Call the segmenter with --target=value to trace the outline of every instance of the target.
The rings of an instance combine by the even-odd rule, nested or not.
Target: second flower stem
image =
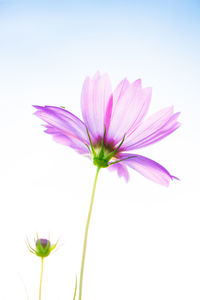
[[[40,281],[39,294],[39,300],[41,300],[41,292],[42,284],[43,270],[43,263],[44,257],[41,257],[41,272]]]
[[[92,210],[94,199],[96,187],[97,181],[98,176],[100,168],[98,167],[97,169],[95,178],[93,188],[91,200],[88,216],[85,231],[84,243],[82,257],[81,270],[80,275],[79,292],[79,300],[83,299],[82,298],[82,289],[83,277],[84,267],[86,251],[87,241],[89,227],[91,216]]]

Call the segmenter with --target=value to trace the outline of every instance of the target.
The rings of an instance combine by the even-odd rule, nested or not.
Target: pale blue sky
[[[8,57],[14,58],[23,56],[28,57],[34,56],[38,58],[44,56],[47,50],[51,53],[56,51],[61,48],[66,51],[75,50],[74,46],[83,46],[83,49],[89,51],[95,50],[93,43],[103,48],[110,52],[110,47],[113,43],[120,48],[124,46],[129,49],[137,42],[136,48],[141,46],[146,47],[151,46],[152,43],[161,44],[168,49],[172,47],[187,54],[197,55],[199,50],[199,44],[200,22],[199,18],[200,8],[199,1],[167,1],[167,3],[160,1],[107,1],[103,2],[95,1],[28,1],[0,1],[0,28],[1,53]],[[142,45],[137,45],[140,38]],[[118,53],[118,49],[114,49]]]

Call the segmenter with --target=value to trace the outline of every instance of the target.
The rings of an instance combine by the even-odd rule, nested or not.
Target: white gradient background
[[[115,174],[103,169],[100,173],[88,241],[83,290],[83,300],[95,299],[174,300],[200,300],[200,245],[199,148],[200,74],[200,6],[199,1],[112,1],[4,1],[0,0],[0,122],[1,136],[0,159],[0,299],[27,299],[26,288],[30,299],[38,299],[40,260],[28,252],[24,242],[26,234],[32,242],[36,231],[43,237],[49,234],[54,242],[59,238],[62,246],[55,254],[45,260],[42,300],[72,299],[76,272],[79,276],[84,231],[90,199],[95,170],[90,161],[80,156],[68,148],[53,142],[51,137],[43,133],[42,122],[33,115],[32,104],[63,106],[81,118],[80,95],[85,75],[92,75],[98,70],[109,73],[113,87],[125,76],[131,81],[142,77],[143,86],[153,86],[153,93],[150,113],[173,104],[176,111],[182,111],[180,119],[182,127],[163,141],[137,152],[153,159],[164,165],[174,175],[180,177],[181,181],[173,181],[168,188],[157,185],[130,169],[131,181],[127,184]]]

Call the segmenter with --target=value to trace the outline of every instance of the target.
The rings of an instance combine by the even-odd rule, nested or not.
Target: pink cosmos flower
[[[165,168],[156,162],[146,157],[130,152],[147,146],[157,142],[170,134],[178,128],[180,124],[177,120],[179,113],[173,113],[173,107],[165,108],[146,118],[151,98],[151,88],[142,88],[140,78],[131,84],[126,78],[120,82],[113,92],[108,75],[102,75],[98,72],[91,80],[88,76],[83,85],[81,100],[82,113],[84,122],[64,108],[51,106],[33,106],[38,110],[34,113],[40,118],[47,123],[45,132],[52,135],[56,142],[63,144],[72,148],[81,154],[90,156],[94,164],[100,168],[107,167],[111,170],[116,170],[119,176],[123,176],[128,182],[129,178],[128,167],[134,169],[150,180],[168,187],[170,180],[176,178],[169,173]]]

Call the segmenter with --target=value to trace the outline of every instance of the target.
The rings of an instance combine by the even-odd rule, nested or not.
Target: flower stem
[[[97,167],[96,175],[95,178],[93,188],[91,200],[88,216],[85,231],[84,243],[82,257],[81,270],[80,275],[79,292],[79,300],[83,299],[82,298],[82,289],[83,277],[84,267],[86,251],[87,241],[89,225],[91,217],[92,210],[94,199],[96,187],[98,175],[99,173],[100,167]]]
[[[39,300],[41,300],[41,292],[42,284],[43,270],[43,263],[44,257],[41,257],[41,272],[40,281],[39,294]]]
[[[76,299],[76,295],[77,287],[77,275],[76,275],[75,288],[73,299],[74,300]]]

